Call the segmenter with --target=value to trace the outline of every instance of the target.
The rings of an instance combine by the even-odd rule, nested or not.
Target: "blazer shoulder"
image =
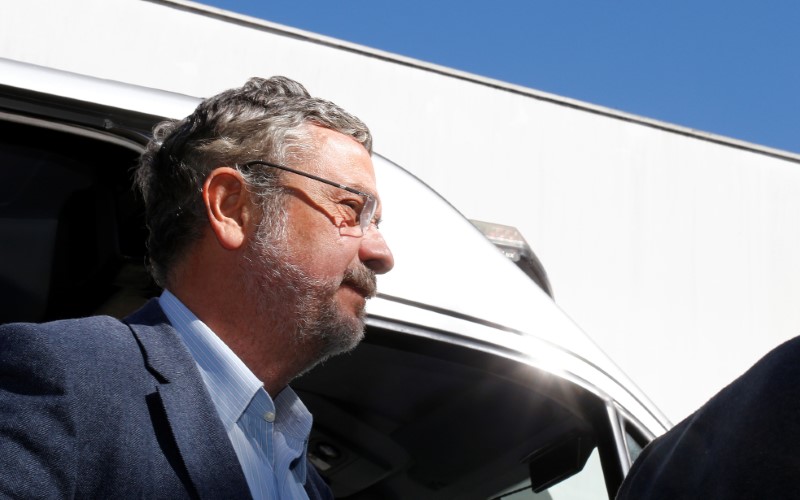
[[[112,345],[122,338],[131,337],[129,327],[120,320],[107,316],[95,316],[83,318],[60,320],[44,323],[13,323],[0,326],[0,344],[42,344],[55,348],[76,348],[102,340],[103,344]]]
[[[118,369],[123,369],[126,364],[142,365],[142,348],[130,324],[130,319],[139,319],[143,329],[147,329],[157,325],[169,325],[168,321],[156,300],[153,300],[129,317],[122,320],[108,316],[95,316],[73,319],[66,319],[43,323],[11,323],[0,326],[0,351],[3,359],[41,359],[43,363],[49,363],[67,365],[79,363],[88,370],[116,365]]]
[[[65,343],[81,345],[87,343],[101,341],[106,345],[111,344],[121,339],[126,341],[132,337],[129,324],[141,324],[147,326],[151,326],[170,323],[158,304],[157,299],[153,299],[144,306],[127,317],[120,320],[110,316],[92,316],[80,318],[59,320],[43,323],[11,323],[0,326],[0,339],[19,340],[23,338],[27,340],[40,338],[54,344]]]

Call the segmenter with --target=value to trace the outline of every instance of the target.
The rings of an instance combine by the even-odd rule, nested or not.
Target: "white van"
[[[502,254],[477,227],[417,178],[376,153],[374,160],[385,213],[381,231],[395,254],[395,270],[379,279],[379,295],[369,303],[366,340],[352,354],[335,357],[292,384],[315,416],[309,449],[312,459],[339,499],[612,498],[639,450],[655,436],[667,430],[669,423],[622,373],[552,301],[545,273],[534,264],[527,274]],[[123,316],[158,292],[145,272],[143,207],[131,186],[131,170],[155,123],[165,117],[184,117],[199,103],[196,98],[76,75],[0,59],[0,299],[0,321],[38,321],[100,313]]]

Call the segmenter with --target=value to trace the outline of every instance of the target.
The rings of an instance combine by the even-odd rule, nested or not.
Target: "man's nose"
[[[377,274],[384,274],[391,270],[394,266],[394,259],[392,253],[379,230],[373,226],[363,235],[359,252],[359,258],[366,266]]]

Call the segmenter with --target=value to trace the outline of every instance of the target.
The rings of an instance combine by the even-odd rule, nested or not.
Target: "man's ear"
[[[250,199],[244,179],[239,171],[229,167],[220,167],[210,172],[204,183],[202,193],[204,203],[206,208],[210,226],[220,245],[227,250],[235,250],[240,248],[245,242],[247,223],[251,213]]]

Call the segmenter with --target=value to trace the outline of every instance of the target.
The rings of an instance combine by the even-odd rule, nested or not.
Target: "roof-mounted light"
[[[511,226],[475,220],[470,220],[503,254],[513,262],[543,290],[551,297],[553,297],[552,289],[545,269],[518,229]]]

